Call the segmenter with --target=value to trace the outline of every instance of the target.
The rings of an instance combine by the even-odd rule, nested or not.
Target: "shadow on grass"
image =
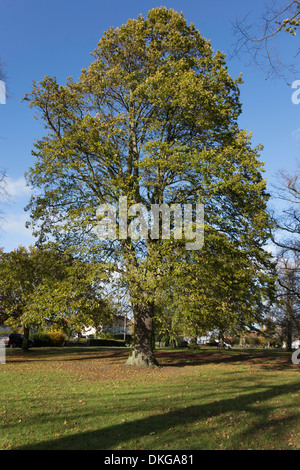
[[[272,368],[272,370],[286,370],[289,366],[293,367],[291,360],[291,353],[261,350],[235,350],[225,351],[214,349],[215,350],[202,349],[204,350],[192,351],[170,351],[167,353],[161,352],[155,353],[158,361],[163,360],[162,367],[176,367],[197,366],[213,364],[246,363],[250,363],[258,365],[264,368]]]
[[[73,361],[81,361],[97,359],[116,359],[123,356],[125,361],[130,352],[129,348],[117,347],[85,347],[87,348],[79,347],[53,347],[49,348],[45,347],[46,348],[35,348],[25,351],[13,349],[10,354],[7,354],[8,362],[11,358],[13,363],[20,363],[29,361],[32,362],[40,362],[44,360],[53,360],[58,362]]]
[[[255,364],[267,369],[272,368],[272,370],[286,370],[289,366],[294,367],[291,361],[291,353],[273,350],[242,350],[238,349],[228,350],[221,350],[204,348],[199,350],[191,350],[187,349],[175,350],[155,350],[155,356],[162,367],[179,367],[209,365],[207,364],[250,363]],[[21,350],[13,350],[11,356],[7,357],[8,361],[11,358],[14,363],[30,361],[31,362],[47,360],[64,361],[81,361],[97,359],[122,360],[125,362],[130,353],[130,348],[118,347],[60,347],[56,348],[39,348],[33,349],[26,353]]]
[[[268,421],[270,414],[274,411],[274,407],[262,402],[285,395],[298,393],[300,389],[300,383],[290,383],[285,385],[270,386],[264,391],[245,393],[237,398],[228,398],[207,403],[201,405],[189,406],[172,410],[132,421],[118,424],[96,430],[87,431],[68,436],[63,436],[56,439],[45,440],[39,443],[25,445],[17,449],[22,450],[112,450],[117,448],[121,445],[126,448],[126,443],[131,442],[131,447],[141,448],[143,444],[141,440],[155,434],[155,438],[148,440],[151,450],[163,449],[163,443],[168,440],[168,450],[175,449],[185,450],[181,446],[186,444],[185,438],[190,426],[194,423],[203,421],[201,426],[205,426],[204,420],[212,417],[217,418],[226,413],[246,412],[255,417],[247,429],[241,428],[240,432],[237,432],[235,440],[236,444],[232,443],[232,447],[239,448],[240,443],[245,442],[259,432],[268,433],[268,429],[277,425],[278,434],[286,432],[285,424],[292,426],[292,422],[297,419],[294,404],[288,417],[284,417],[278,422],[272,418]],[[201,437],[198,444],[191,449],[195,450],[204,450],[215,446],[215,428],[204,427],[206,437]],[[172,428],[180,427],[181,434],[164,436],[164,441],[154,440]],[[90,408],[89,413],[95,413]],[[288,445],[284,441],[283,447]],[[136,406],[140,405],[137,400]],[[284,406],[288,408],[289,404]]]

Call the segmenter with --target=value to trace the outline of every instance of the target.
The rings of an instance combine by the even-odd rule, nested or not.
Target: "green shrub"
[[[111,333],[101,333],[100,338],[100,339],[113,340],[119,340],[124,341],[124,334],[122,333],[117,334]],[[132,338],[132,335],[125,334],[125,340],[126,342],[130,342]]]
[[[112,333],[106,332],[108,333],[101,333],[100,335],[100,339],[110,340],[114,340],[118,339],[118,335]]]
[[[53,346],[63,346],[66,340],[66,337],[64,333],[60,331],[51,331],[53,332],[48,332],[47,334],[50,339],[52,347]]]
[[[34,341],[34,346],[37,347],[46,347],[63,346],[65,342],[66,338],[66,336],[60,331],[54,331],[52,332],[42,332],[33,334],[30,336]]]
[[[34,346],[37,347],[48,347],[52,346],[51,342],[51,338],[49,337],[47,333],[35,333],[30,335],[31,339],[35,340],[34,341]]]
[[[175,333],[171,332],[167,332],[165,333],[157,336],[158,343],[159,342],[164,342],[166,347],[173,347],[171,348],[179,347],[181,342],[181,340],[180,336]]]

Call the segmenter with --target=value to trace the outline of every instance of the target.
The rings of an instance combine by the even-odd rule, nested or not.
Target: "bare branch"
[[[275,192],[274,199],[278,199],[286,204],[279,214],[274,212],[271,215],[274,225],[277,230],[276,234],[271,235],[272,241],[279,247],[292,253],[300,253],[300,162],[294,174],[290,174],[285,171],[278,172],[279,186],[273,185]]]
[[[267,72],[267,78],[286,78],[286,75],[296,75],[299,71],[294,64],[285,63],[281,60],[277,45],[278,36],[285,33],[295,37],[300,25],[300,0],[288,1],[284,6],[276,0],[267,7],[267,11],[260,20],[258,18],[254,23],[250,24],[250,14],[242,19],[236,19],[233,25],[234,34],[237,39],[232,56],[237,56],[242,53],[250,56],[250,62]],[[300,49],[298,49],[295,56],[299,53]]]

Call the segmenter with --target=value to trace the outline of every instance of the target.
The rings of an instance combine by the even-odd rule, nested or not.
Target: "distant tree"
[[[262,18],[258,19],[252,23],[249,19],[249,14],[243,19],[236,19],[234,25],[234,32],[237,38],[234,54],[247,54],[251,56],[251,61],[267,72],[267,77],[286,77],[287,73],[295,75],[298,71],[294,64],[284,63],[281,58],[281,55],[277,46],[278,37],[283,34],[296,35],[300,25],[300,1],[296,0],[283,2],[275,0],[268,3]],[[299,48],[298,50],[295,55],[299,53]]]
[[[279,303],[273,310],[273,315],[277,324],[281,329],[283,340],[287,343],[287,347],[290,351],[293,337],[294,334],[299,334],[300,306],[300,166],[298,162],[295,172],[290,172],[283,170],[277,173],[278,183],[273,185],[273,199],[275,208],[270,209],[270,213],[273,224],[273,230],[271,234],[271,239],[277,249],[276,257],[277,283],[276,291]]]
[[[70,255],[48,247],[40,249],[33,247],[26,248],[21,246],[8,254],[0,250],[0,323],[17,327],[22,325],[24,332],[24,340],[23,349],[27,349],[27,344],[30,328],[39,326],[49,322],[58,322],[62,320],[68,320],[68,325],[76,329],[82,328],[86,325],[100,322],[110,317],[112,310],[108,299],[104,299],[101,280],[105,283],[105,274],[100,272],[96,267],[74,258]]]
[[[285,253],[290,252],[291,256],[295,256],[293,254],[300,253],[300,166],[299,162],[295,172],[280,171],[278,175],[278,184],[274,186],[273,201],[280,200],[279,208],[270,210],[271,216],[275,229],[271,236],[272,240],[276,246],[283,250]]]
[[[287,344],[287,349],[291,351],[293,338],[297,338],[300,334],[300,251],[293,251],[285,249],[281,249],[277,256],[278,261],[277,265],[278,279],[277,294],[278,302],[274,315],[276,324],[279,326],[282,332],[282,336]]]
[[[0,169],[0,204],[6,196],[7,195],[6,192],[5,187],[7,179],[7,177],[6,173],[4,169]],[[3,66],[2,65],[0,61],[0,81],[5,79],[5,75]],[[3,212],[0,207],[0,216]]]
[[[271,309],[269,311],[260,328],[257,332],[257,338],[258,342],[261,346],[269,348],[270,347],[278,347],[282,346],[282,344],[286,339],[278,321],[278,303],[274,302]]]

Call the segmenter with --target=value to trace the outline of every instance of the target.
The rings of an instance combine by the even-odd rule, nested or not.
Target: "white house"
[[[81,331],[82,336],[89,337],[96,337],[99,333],[99,332],[103,333],[107,333],[119,335],[124,334],[129,335],[131,332],[132,320],[122,315],[117,315],[114,319],[111,325],[100,325],[97,332],[96,328],[92,327],[88,327]]]

